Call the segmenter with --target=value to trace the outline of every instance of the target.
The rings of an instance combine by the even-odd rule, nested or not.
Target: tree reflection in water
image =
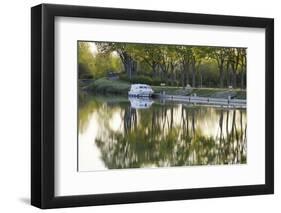
[[[173,103],[161,103],[157,101],[147,107],[143,107],[139,108],[132,105],[126,98],[101,97],[90,100],[79,108],[79,131],[81,135],[87,126],[87,119],[91,114],[95,113],[98,124],[98,132],[93,140],[100,151],[102,160],[107,168],[111,169],[128,168],[153,167],[187,166],[194,165],[242,164],[246,162],[247,145],[246,131],[247,127],[246,118],[246,110],[240,109],[233,109],[219,108]],[[112,128],[114,123],[119,128]]]

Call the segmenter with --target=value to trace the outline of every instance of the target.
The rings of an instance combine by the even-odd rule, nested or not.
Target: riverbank
[[[217,88],[203,88],[183,89],[182,87],[164,86],[151,86],[155,93],[160,93],[164,92],[168,95],[185,95],[203,97],[222,98],[226,98],[230,96],[237,99],[246,99],[246,90],[239,89]],[[130,83],[125,81],[117,80],[109,80],[105,78],[102,78],[95,81],[86,80],[79,81],[79,88],[84,91],[102,94],[110,94],[127,95],[130,88]]]

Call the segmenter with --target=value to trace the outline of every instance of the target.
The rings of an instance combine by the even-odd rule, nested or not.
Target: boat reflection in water
[[[147,109],[151,107],[154,102],[151,98],[145,97],[129,97],[130,105],[131,103],[131,108],[136,109]]]
[[[113,96],[102,96],[98,97],[90,97],[89,99],[79,102],[79,118],[78,159],[79,171],[90,171],[110,169],[144,168],[203,165],[244,164],[247,162],[247,122],[245,109],[239,109],[221,108],[209,106],[197,106],[180,103],[170,102],[160,102],[156,99],[142,98],[132,98]]]

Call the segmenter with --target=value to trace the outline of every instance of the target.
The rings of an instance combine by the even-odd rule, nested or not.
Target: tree
[[[221,88],[231,86],[235,88],[238,86],[245,89],[246,69],[246,48],[222,47],[209,47],[178,45],[144,44],[135,44],[108,42],[96,42],[97,52],[93,55],[89,55],[89,48],[81,42],[81,48],[84,52],[79,53],[79,63],[83,58],[83,62],[79,68],[82,73],[91,73],[94,77],[104,76],[106,71],[112,67],[116,70],[123,70],[126,74],[127,79],[142,77],[149,78],[151,82],[157,82],[162,81],[169,85],[186,87],[187,83],[195,87],[199,87],[208,86]]]
[[[93,76],[92,70],[93,66],[92,61],[93,63],[93,56],[90,50],[89,44],[86,42],[79,42],[78,45],[78,56],[79,54],[78,63],[78,73],[79,79],[83,79],[92,78]]]
[[[116,52],[119,56],[123,64],[124,69],[130,80],[132,77],[136,72],[137,70],[137,62],[131,57],[130,52],[132,49],[131,44],[123,43],[104,42],[100,43],[97,43],[97,47],[99,51],[103,53]]]
[[[191,83],[189,82],[189,78],[190,72],[189,74],[190,68],[190,64],[192,53],[191,48],[188,46],[178,46],[177,48],[177,52],[180,64],[181,64],[181,70],[182,76],[181,74],[182,81],[182,85],[184,88],[187,84]]]
[[[228,51],[228,57],[229,63],[231,67],[232,73],[232,87],[235,88],[237,87],[237,76],[238,68],[240,60],[241,54],[240,48],[229,48]]]
[[[192,67],[192,86],[195,87],[196,87],[195,77],[196,73],[198,73],[200,77],[200,87],[202,87],[203,81],[202,73],[200,68],[201,62],[205,60],[209,51],[209,49],[208,48],[200,47],[193,47],[191,48],[192,54],[192,61],[191,59]]]
[[[241,65],[241,89],[244,89],[245,87],[245,79],[246,69],[247,65],[246,50],[245,48],[242,48],[240,49],[241,53],[241,59],[240,57]]]
[[[121,61],[120,60],[117,56],[113,56],[113,54],[111,53],[97,53],[94,57],[93,62],[94,66],[93,75],[95,78],[100,78],[107,75],[108,73],[113,71],[116,72],[116,73],[121,71],[122,67]]]
[[[145,64],[150,68],[152,72],[151,77],[156,77],[157,70],[157,66],[159,59],[157,48],[157,47],[158,46],[149,44],[145,45],[134,44],[130,44],[129,53],[132,58],[140,64]]]
[[[226,62],[227,56],[228,51],[227,48],[219,47],[209,47],[209,56],[214,59],[215,59],[216,62],[218,67],[219,77],[219,87],[222,88],[224,87],[224,66]]]

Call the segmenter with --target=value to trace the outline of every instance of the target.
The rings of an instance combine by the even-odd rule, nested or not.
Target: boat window
[[[131,85],[131,89],[149,89],[152,87],[148,86],[145,86],[135,85]]]

